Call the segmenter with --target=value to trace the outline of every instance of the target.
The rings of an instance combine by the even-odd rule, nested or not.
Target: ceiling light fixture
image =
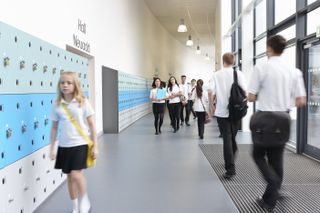
[[[200,46],[198,45],[196,50],[196,54],[199,54],[197,55],[201,54]]]
[[[189,35],[188,40],[186,43],[187,46],[193,46],[193,43],[191,35]]]
[[[206,60],[210,60],[209,56],[208,55],[207,53],[205,59]]]
[[[184,19],[181,19],[180,21],[180,25],[178,27],[177,31],[180,32],[187,32],[187,27],[184,23]]]

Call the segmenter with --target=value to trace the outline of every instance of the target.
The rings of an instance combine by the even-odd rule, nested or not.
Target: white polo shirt
[[[176,94],[180,92],[183,92],[183,90],[182,86],[178,86],[176,83],[172,88],[172,90],[171,92],[169,87],[168,86],[167,91],[169,95]],[[172,99],[169,99],[169,104],[178,103],[180,102],[180,97],[176,97]]]
[[[215,116],[223,118],[225,118],[229,117],[229,112],[228,107],[231,89],[231,87],[234,81],[234,72],[232,67],[227,67],[229,68],[224,68],[214,73],[212,78],[210,81],[209,89],[212,90],[213,95],[216,95],[216,103]],[[238,86],[239,85],[245,92],[246,90],[246,82],[243,74],[241,71],[237,71]]]
[[[209,111],[208,110],[208,92],[204,90],[203,91],[202,97],[200,98],[198,97],[196,93],[196,89],[194,89],[194,91],[192,93],[191,99],[192,99],[194,103],[193,106],[194,111],[199,112]],[[206,110],[203,109],[205,108]],[[203,105],[201,104],[203,103]],[[202,100],[202,103],[201,102]]]
[[[52,109],[51,116],[52,121],[58,121],[59,129],[59,147],[71,147],[83,145],[86,145],[87,143],[80,135],[72,122],[62,106],[54,104]],[[88,100],[86,99],[82,107],[79,107],[79,103],[74,99],[68,104],[63,98],[61,102],[67,104],[67,107],[82,129],[85,134],[90,135],[88,126],[87,121],[87,117],[88,117],[94,114],[94,112]]]
[[[185,101],[189,100],[188,99],[188,96],[189,86],[186,82],[185,84],[180,84],[181,87],[182,85],[182,89],[183,87],[182,93],[185,97]]]
[[[157,99],[157,94],[158,88],[153,88],[152,90],[151,88],[150,95],[150,99]],[[162,101],[152,101],[152,103],[165,103],[165,100],[160,100]],[[166,96],[169,96],[167,92]]]
[[[305,97],[306,93],[303,79],[301,71],[292,66],[293,67],[288,66],[283,60],[281,56],[272,56],[265,64],[257,65],[252,73],[250,82],[248,92],[252,94],[257,95],[257,109],[263,111],[287,111],[294,107],[295,102],[295,98],[300,97]]]

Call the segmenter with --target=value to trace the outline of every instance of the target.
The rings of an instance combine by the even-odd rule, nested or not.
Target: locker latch
[[[12,129],[10,128],[8,128],[6,132],[6,137],[9,138],[12,136]]]
[[[52,74],[55,74],[56,73],[56,69],[55,66],[52,70]]]
[[[21,128],[21,132],[24,133],[27,131],[27,125],[26,124],[22,124]]]
[[[34,63],[32,67],[32,70],[35,71],[36,71],[38,66],[37,63]]]
[[[4,60],[4,65],[5,67],[10,65],[10,58],[9,57],[5,57]]]
[[[23,60],[21,61],[20,62],[20,69],[24,69],[25,67],[25,61]]]
[[[40,122],[36,121],[34,123],[34,129],[37,129],[39,127],[39,123]]]
[[[44,122],[44,125],[47,126],[49,122],[49,119],[47,117]]]
[[[46,65],[44,66],[43,67],[43,72],[46,73],[48,69],[48,66]]]

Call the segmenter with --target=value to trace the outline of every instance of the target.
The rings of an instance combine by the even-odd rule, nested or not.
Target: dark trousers
[[[154,125],[156,132],[161,132],[161,127],[163,123],[164,114],[165,104],[163,103],[153,103],[153,112],[155,120],[154,121]]]
[[[263,200],[268,204],[274,207],[276,204],[279,195],[278,193],[282,183],[283,177],[283,162],[284,144],[278,147],[268,148],[262,147],[258,145],[254,145],[253,150],[253,157],[255,162],[267,183],[266,189],[263,195]],[[267,155],[268,161],[265,158]]]
[[[188,103],[186,107],[186,120],[185,118],[186,123],[189,123],[190,117],[190,113],[192,112],[194,117],[196,117],[196,114],[194,110],[193,109],[193,102],[192,100],[188,100]]]
[[[206,113],[204,112],[196,112],[197,117],[198,129],[198,133],[199,137],[203,137],[204,133],[205,123],[204,124],[205,120]]]
[[[181,103],[179,102],[180,103],[175,103],[169,104],[169,110],[172,117],[171,123],[174,130],[179,130],[180,113],[181,107]]]
[[[187,104],[185,105],[182,104],[182,102],[180,103],[181,105],[180,113],[180,117],[181,123],[182,123],[186,121],[186,123],[189,121],[185,120],[184,113],[185,110],[186,112],[186,116],[187,114]]]
[[[232,121],[228,119],[230,118],[225,118],[217,117],[217,121],[219,126],[220,132],[222,133],[223,141],[223,152],[225,164],[225,168],[227,172],[227,173],[232,175],[235,174],[235,154],[238,150],[237,145],[235,138],[237,133],[240,126],[240,120],[238,121]]]

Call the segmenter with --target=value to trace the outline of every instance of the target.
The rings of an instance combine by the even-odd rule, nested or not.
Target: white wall
[[[70,0],[66,1],[60,0],[53,1],[33,0],[26,1],[13,0],[9,1],[2,1],[0,9],[0,21],[6,23],[55,45],[64,49],[67,43],[73,47],[73,34],[75,33],[83,38],[82,40],[89,41],[91,46],[91,53],[95,58],[95,100],[97,124],[98,133],[102,130],[102,117],[101,70],[102,65],[125,72],[150,78],[152,77],[156,68],[159,70],[159,76],[165,80],[169,78],[168,72],[174,73],[178,78],[181,74],[185,74],[191,78],[199,78],[208,79],[211,75],[214,65],[214,61],[206,61],[172,37],[160,24],[153,15],[142,0],[94,0],[90,1],[80,0]],[[78,17],[87,24],[87,34],[82,36],[77,27]]]

